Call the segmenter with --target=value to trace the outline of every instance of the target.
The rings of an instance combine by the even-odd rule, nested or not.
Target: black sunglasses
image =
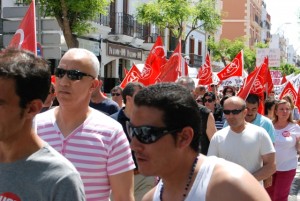
[[[82,76],[88,76],[93,78],[94,80],[95,78],[93,76],[79,71],[80,70],[67,70],[60,68],[56,68],[55,73],[54,73],[56,77],[61,78],[63,78],[66,73],[67,75],[67,77],[71,80],[80,80],[84,77]]]
[[[243,109],[228,110],[223,110],[223,111],[225,115],[229,115],[231,113],[234,115],[236,115],[243,111],[245,108],[241,108]]]
[[[122,94],[118,93],[111,93],[113,97],[114,96],[120,96]]]
[[[213,101],[213,99],[205,99],[204,97],[203,101],[204,103],[207,102],[212,103]]]
[[[136,127],[132,126],[129,122],[128,127],[128,131],[129,135],[133,138],[135,136],[141,143],[145,144],[149,144],[153,143],[157,141],[162,137],[168,134],[174,134],[178,132],[183,129],[175,129],[169,130],[166,128],[161,128],[149,126],[142,126]]]

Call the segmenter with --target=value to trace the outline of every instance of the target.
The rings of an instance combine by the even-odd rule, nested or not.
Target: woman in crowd
[[[275,103],[275,107],[274,118],[273,122],[275,129],[276,168],[276,171],[273,177],[272,187],[266,188],[272,200],[273,201],[287,201],[292,182],[296,173],[297,163],[297,154],[300,150],[300,126],[296,124],[292,118],[292,112],[291,104],[285,100],[281,100]]]
[[[235,96],[236,95],[235,90],[236,89],[232,86],[225,86],[223,90],[223,97],[227,95],[230,96]]]
[[[225,119],[223,117],[223,109],[220,104],[217,103],[216,99],[216,95],[212,92],[206,92],[203,96],[202,101],[205,107],[211,110],[213,114],[215,121],[215,125],[217,129],[218,130],[222,129],[224,124]]]
[[[299,121],[300,119],[299,111],[297,107],[294,105],[294,101],[292,97],[290,97],[292,96],[288,94],[284,96],[283,99],[287,101],[291,104],[292,111],[290,112],[292,112],[292,116],[293,120]]]

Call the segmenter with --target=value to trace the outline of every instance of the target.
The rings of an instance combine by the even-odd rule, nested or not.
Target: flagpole
[[[38,41],[41,45],[42,43],[42,26],[41,19],[40,4],[40,0],[37,0],[36,5],[37,14],[37,18],[38,26],[37,25],[38,31],[37,29],[38,35]]]

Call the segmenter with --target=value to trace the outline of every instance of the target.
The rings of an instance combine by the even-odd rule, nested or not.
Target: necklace
[[[192,180],[192,178],[194,174],[195,170],[198,160],[198,156],[197,156],[194,161],[191,169],[189,175],[186,186],[184,190],[183,197],[183,201],[184,201],[187,195],[188,190]],[[160,190],[160,201],[164,200],[162,199],[164,188],[163,183]]]

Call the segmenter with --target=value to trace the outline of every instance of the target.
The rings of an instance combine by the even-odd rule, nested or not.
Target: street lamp
[[[282,34],[284,37],[284,30],[282,28],[286,25],[290,25],[293,23],[289,22],[284,22],[286,23],[283,23],[279,26],[278,27],[276,30],[277,31],[273,34],[281,35],[279,32],[282,31]]]

